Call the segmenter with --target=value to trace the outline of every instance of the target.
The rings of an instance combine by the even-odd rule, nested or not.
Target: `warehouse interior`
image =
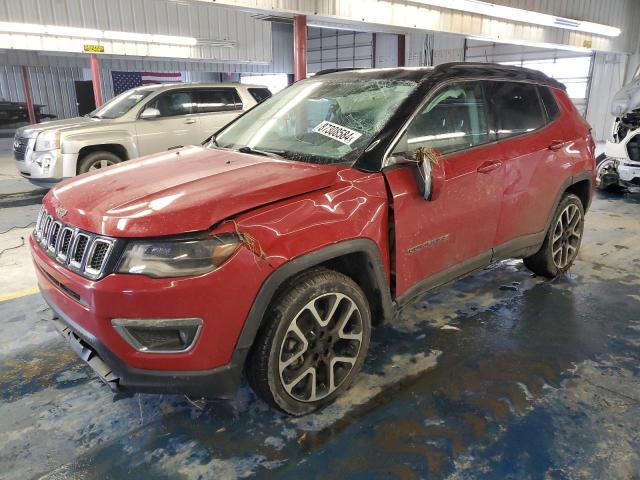
[[[179,478],[210,479],[265,478],[640,479],[640,142],[634,143],[635,129],[640,137],[640,3],[636,0],[451,0],[287,0],[0,0],[0,457],[1,478]],[[326,176],[269,150],[260,157],[288,167],[255,177],[246,169],[236,179],[189,157],[191,149],[208,150],[243,120],[311,81],[340,85],[339,75],[355,75],[363,83],[371,72],[442,72],[464,63],[528,69],[563,89],[593,141],[584,230],[572,268],[551,279],[530,272],[520,256],[488,264],[416,295],[406,306],[393,297],[394,319],[372,323],[371,338],[361,372],[333,403],[299,416],[261,398],[244,364],[237,394],[220,398],[176,392],[112,391],[93,366],[59,334],[60,312],[52,304],[42,279],[47,277],[69,301],[69,285],[50,274],[64,269],[54,261],[49,273],[37,262],[43,204],[53,206],[64,230],[63,216],[94,217],[91,235],[105,235],[113,212],[129,210],[114,227],[127,242],[157,228],[149,224],[127,232],[137,216],[167,212],[158,223],[186,224],[211,212],[232,212],[210,224],[209,232],[238,236],[243,249],[255,256],[255,268],[236,273],[224,294],[217,282],[206,295],[194,290],[176,303],[206,302],[220,321],[233,315],[224,305],[248,295],[259,272],[284,262],[285,256],[332,229],[342,236],[346,230],[326,221],[323,228],[281,249],[259,238],[264,230],[287,240],[280,226],[294,217],[297,231],[323,216],[314,210],[285,210],[298,196],[317,206],[309,186],[282,186],[276,179],[297,172],[296,182],[324,182]],[[100,134],[110,146],[122,128],[113,117],[97,130],[73,130],[129,93],[155,88],[234,88],[236,99],[219,124],[187,119],[179,129],[202,127],[201,140],[172,140],[160,149],[99,158],[103,163],[84,170],[80,153],[77,172],[40,176],[27,171],[24,148],[35,148],[27,132],[60,121],[54,140],[63,159],[65,131],[89,153],[100,153],[86,138]],[[504,178],[505,201],[497,209],[552,201],[553,170],[548,163]],[[345,217],[367,214],[365,180],[323,195],[322,212],[354,210]],[[151,300],[113,282],[119,271],[80,279],[85,290],[140,299],[130,317]],[[219,162],[230,164],[261,152],[250,147],[215,149]],[[430,252],[449,241],[449,231],[414,239],[414,251]],[[395,194],[392,180],[380,192],[398,203],[384,217],[397,222],[404,193]],[[392,256],[403,232],[385,228],[375,230]],[[135,119],[152,130],[162,119],[144,120],[148,110],[164,115],[159,101]],[[256,137],[299,101],[300,93],[263,124]],[[165,295],[189,290],[178,278],[163,286]],[[198,326],[190,345],[224,335],[226,327],[205,337]],[[147,306],[156,319],[171,317],[162,302]],[[98,175],[105,179],[99,194],[82,184]],[[154,288],[155,276],[145,277],[135,285],[145,294]],[[386,270],[389,282],[402,277],[399,260]],[[530,175],[540,178],[534,192],[519,190]],[[154,188],[184,179],[158,199]],[[490,195],[489,189],[474,188],[460,197]],[[362,234],[377,221],[379,210],[365,219]],[[190,212],[170,210],[189,196]],[[161,368],[176,377],[183,368],[169,363]],[[140,362],[153,354],[141,348],[131,357]],[[409,223],[431,222],[415,209]],[[341,273],[359,270],[350,256]],[[216,187],[197,183],[216,174]],[[370,159],[379,139],[360,154]],[[270,298],[264,309],[281,314]],[[207,347],[212,357],[222,349],[213,343]],[[340,203],[352,188],[361,193]],[[568,159],[581,153],[566,145]],[[249,229],[266,217],[262,231]],[[461,217],[453,220],[448,228],[460,227]],[[258,347],[248,343],[250,360]],[[565,135],[568,125],[549,135]],[[356,177],[340,173],[341,182]],[[231,346],[244,346],[241,336]],[[195,229],[184,227],[191,240]]]

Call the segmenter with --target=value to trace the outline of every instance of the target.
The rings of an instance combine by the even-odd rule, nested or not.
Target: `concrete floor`
[[[570,274],[551,282],[532,276],[519,261],[504,262],[451,285],[407,308],[399,322],[376,329],[364,371],[348,394],[323,412],[294,420],[269,409],[244,386],[235,402],[192,402],[180,396],[138,395],[129,398],[113,396],[75,357],[44,319],[50,314],[36,293],[26,247],[11,250],[0,256],[0,478],[6,479],[45,478],[301,478],[389,478],[640,479],[640,190],[623,194],[599,194],[589,214],[581,253]],[[32,222],[42,193],[16,177],[7,155],[0,157],[0,230]],[[28,228],[0,235],[0,249],[19,244]]]

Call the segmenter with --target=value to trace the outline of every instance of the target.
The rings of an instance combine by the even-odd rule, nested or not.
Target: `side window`
[[[260,103],[265,100],[271,97],[272,95],[269,89],[265,88],[248,88],[248,90],[251,95],[257,103]]]
[[[451,85],[439,90],[422,109],[411,122],[407,130],[394,150],[394,154],[401,154],[412,158],[419,147],[430,148],[441,154],[467,149],[493,140],[489,133],[487,123],[487,108],[482,87],[480,82],[466,82]]]
[[[499,138],[505,138],[533,131],[545,125],[546,120],[542,105],[539,98],[536,86],[531,84],[512,82],[489,82],[487,91],[491,92],[495,113]]]
[[[197,91],[197,99],[196,112],[201,113],[222,112],[238,110],[242,110],[242,103],[237,91],[233,88],[222,88],[218,89],[202,89]]]
[[[161,95],[147,106],[159,110],[161,117],[168,117],[188,114],[193,113],[194,100],[191,92],[185,91],[178,91],[174,92],[169,92]]]
[[[560,109],[554,96],[550,88],[543,86],[539,86],[538,89],[541,98],[546,111],[547,115],[549,121],[553,121],[560,116]]]

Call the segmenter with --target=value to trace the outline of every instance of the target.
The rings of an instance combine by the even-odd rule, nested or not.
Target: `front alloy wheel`
[[[608,157],[599,157],[597,161],[596,172],[596,187],[601,189],[606,188],[611,185],[605,185],[603,188],[603,177],[606,175],[613,175],[618,176],[617,166],[617,162],[615,159]]]
[[[323,268],[315,268],[290,280],[269,308],[262,327],[249,354],[245,367],[247,379],[256,393],[270,404],[292,415],[303,415],[329,404],[349,387],[362,366],[368,348],[371,326],[371,316],[366,296],[357,284],[349,277],[341,273]]]
[[[108,159],[99,159],[90,165],[88,170],[91,171],[102,169],[115,164],[116,163]]]
[[[323,399],[332,393],[345,381],[355,364],[362,345],[363,327],[360,312],[355,302],[347,296],[340,293],[327,293],[319,296],[307,303],[290,323],[281,345],[278,366],[280,379],[285,390],[291,397],[302,402],[313,402]]]

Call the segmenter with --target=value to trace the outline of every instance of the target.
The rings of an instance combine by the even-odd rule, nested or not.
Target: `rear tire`
[[[569,270],[578,254],[583,234],[584,224],[584,209],[581,201],[575,194],[566,194],[561,200],[554,215],[541,249],[533,255],[524,259],[525,266],[534,273],[549,278],[555,278]]]
[[[365,295],[352,279],[338,272],[319,267],[304,273],[292,279],[271,305],[246,362],[245,368],[247,380],[255,392],[268,403],[289,414],[298,416],[306,414],[330,404],[350,386],[363,364],[369,344],[371,325],[370,309]]]
[[[90,171],[102,169],[115,164],[120,163],[123,161],[120,157],[110,152],[104,151],[95,151],[84,156],[80,161],[77,170],[79,175]]]

